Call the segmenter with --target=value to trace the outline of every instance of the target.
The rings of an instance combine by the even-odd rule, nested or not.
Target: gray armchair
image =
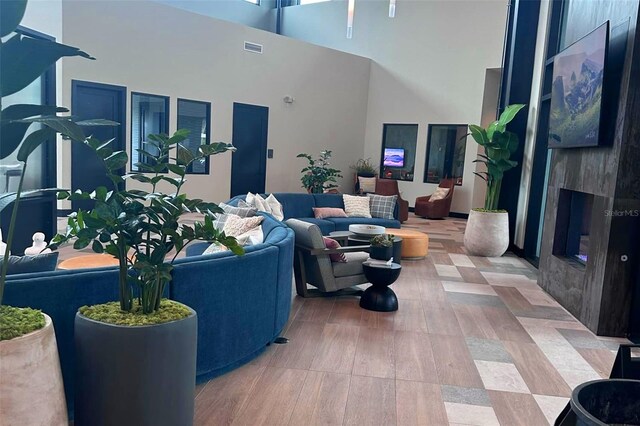
[[[317,225],[295,219],[290,219],[285,222],[295,233],[294,273],[295,277],[297,294],[303,297],[311,297],[321,295],[336,295],[339,291],[368,282],[363,272],[362,263],[367,260],[369,245],[361,246],[342,247],[334,250],[325,248],[322,233]],[[347,263],[337,262],[331,262],[329,254],[344,253],[347,260]],[[314,286],[317,290],[309,290],[307,284]]]

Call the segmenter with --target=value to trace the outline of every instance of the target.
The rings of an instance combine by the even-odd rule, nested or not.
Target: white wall
[[[268,31],[275,32],[276,26],[275,0],[262,0],[259,5],[253,4],[244,0],[155,0],[161,3],[192,12],[232,22],[243,24],[251,27]]]
[[[179,10],[150,0],[120,2],[63,0],[64,39],[66,43],[79,46],[96,57],[97,61],[63,60],[63,104],[70,105],[71,80],[76,79],[127,86],[128,90],[171,96],[170,131],[176,128],[176,105],[178,97],[212,102],[212,140],[232,141],[232,102],[251,103],[270,107],[268,147],[275,150],[275,158],[267,161],[267,191],[301,192],[299,177],[303,161],[294,157],[301,152],[317,153],[323,149],[333,149],[334,165],[346,172],[350,163],[363,155],[370,67],[369,60],[236,24]],[[185,188],[190,196],[219,201],[227,199],[230,191],[231,153],[212,157],[210,176],[191,175]],[[264,44],[264,55],[259,55],[242,51],[245,39]],[[69,170],[71,155],[67,151],[62,159],[63,170]],[[287,95],[296,99],[292,105],[286,105],[281,99]],[[352,182],[345,172],[344,190],[351,189]],[[62,175],[62,185],[70,186],[69,172]],[[127,116],[127,146],[130,138],[129,120]],[[126,110],[130,113],[130,93]]]
[[[449,123],[477,123],[481,121],[486,68],[500,68],[507,8],[507,0],[401,0],[397,2],[396,18],[388,18],[388,0],[356,0],[353,39],[346,39],[347,1],[335,0],[330,2],[284,8],[283,34],[318,44],[371,58],[374,62],[371,69],[365,147],[365,156],[379,161],[384,123],[420,123],[414,182],[399,182],[404,197],[413,205],[416,197],[431,193],[436,185],[422,183],[426,150],[427,125]],[[473,205],[473,192],[477,182],[472,174],[478,146],[468,137],[463,185],[456,188],[452,208],[456,212],[467,213]]]

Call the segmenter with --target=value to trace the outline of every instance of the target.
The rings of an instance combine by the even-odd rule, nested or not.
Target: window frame
[[[177,129],[180,129],[179,123],[180,111],[180,102],[188,102],[205,105],[206,109],[206,120],[207,124],[206,129],[206,145],[211,144],[211,129],[212,125],[211,102],[205,101],[196,100],[184,98],[177,98],[176,109],[176,121]],[[203,173],[195,172],[194,174],[193,170],[192,165],[187,168],[186,174],[196,175],[200,175],[204,176],[210,174],[210,158],[208,155],[205,159],[205,170]]]
[[[420,130],[420,123],[383,123],[383,127],[382,131],[383,133],[379,164],[378,171],[379,169],[379,179],[385,179],[394,180],[402,182],[414,182],[416,177],[415,174],[415,167],[418,154],[417,147],[418,149],[418,138]],[[416,127],[416,134],[414,159],[412,168],[414,171],[412,174],[412,179],[405,179],[390,177],[386,177],[383,175],[384,165],[384,156],[387,139],[387,127],[389,126]],[[405,157],[406,159],[406,152]]]
[[[131,151],[130,160],[130,170],[134,172],[147,173],[137,169],[133,161],[133,155],[136,149],[140,149],[140,146],[134,147],[133,137],[134,109],[134,96],[142,96],[155,97],[164,99],[166,107],[165,118],[165,122],[166,134],[169,135],[170,121],[170,112],[171,108],[169,96],[153,94],[149,93],[132,91],[131,93],[130,116],[130,138],[129,142]],[[166,170],[162,173],[168,173],[168,170]],[[170,161],[167,159],[167,163]]]
[[[427,140],[425,158],[423,179],[423,183],[432,184],[438,185],[440,183],[430,182],[427,181],[428,177],[431,142],[432,128],[436,126],[461,127],[465,127],[468,129],[468,124],[442,123],[428,124],[427,133]],[[455,186],[462,186],[464,182],[464,178],[462,175],[462,179],[461,183],[455,182],[454,183]],[[468,131],[465,137],[465,153],[464,157],[466,161],[466,146],[468,135]],[[463,176],[464,174],[464,161],[463,163]]]

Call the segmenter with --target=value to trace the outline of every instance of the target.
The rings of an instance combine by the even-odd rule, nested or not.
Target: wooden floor
[[[302,299],[294,296],[290,320],[283,334],[291,340],[287,345],[273,345],[251,363],[199,386],[196,391],[196,425],[405,425],[544,425],[552,422],[568,400],[572,388],[585,381],[608,376],[618,343],[625,340],[595,337],[536,285],[536,270],[517,257],[481,258],[464,255],[462,239],[465,222],[460,220],[429,221],[412,217],[405,227],[425,231],[430,237],[430,253],[424,261],[404,261],[400,279],[392,286],[399,299],[399,311],[391,313],[376,313],[359,309],[357,298]]]

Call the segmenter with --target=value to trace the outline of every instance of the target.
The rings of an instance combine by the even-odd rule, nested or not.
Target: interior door
[[[120,126],[108,126],[84,127],[86,136],[91,135],[104,142],[113,138],[111,147],[114,151],[126,149],[125,140],[126,87],[74,80],[72,84],[72,114],[80,119],[106,119],[120,123]],[[97,157],[92,149],[81,143],[73,143],[71,150],[71,185],[73,190],[93,191],[96,187],[101,186],[112,188],[112,184],[106,174],[106,170],[101,160]],[[75,212],[79,209],[91,209],[94,204],[90,201],[72,201],[72,208]]]
[[[269,111],[267,107],[238,103],[234,103],[233,116],[233,130],[232,143],[238,149],[232,155],[231,197],[249,192],[260,193],[265,193],[268,128],[268,115]]]

